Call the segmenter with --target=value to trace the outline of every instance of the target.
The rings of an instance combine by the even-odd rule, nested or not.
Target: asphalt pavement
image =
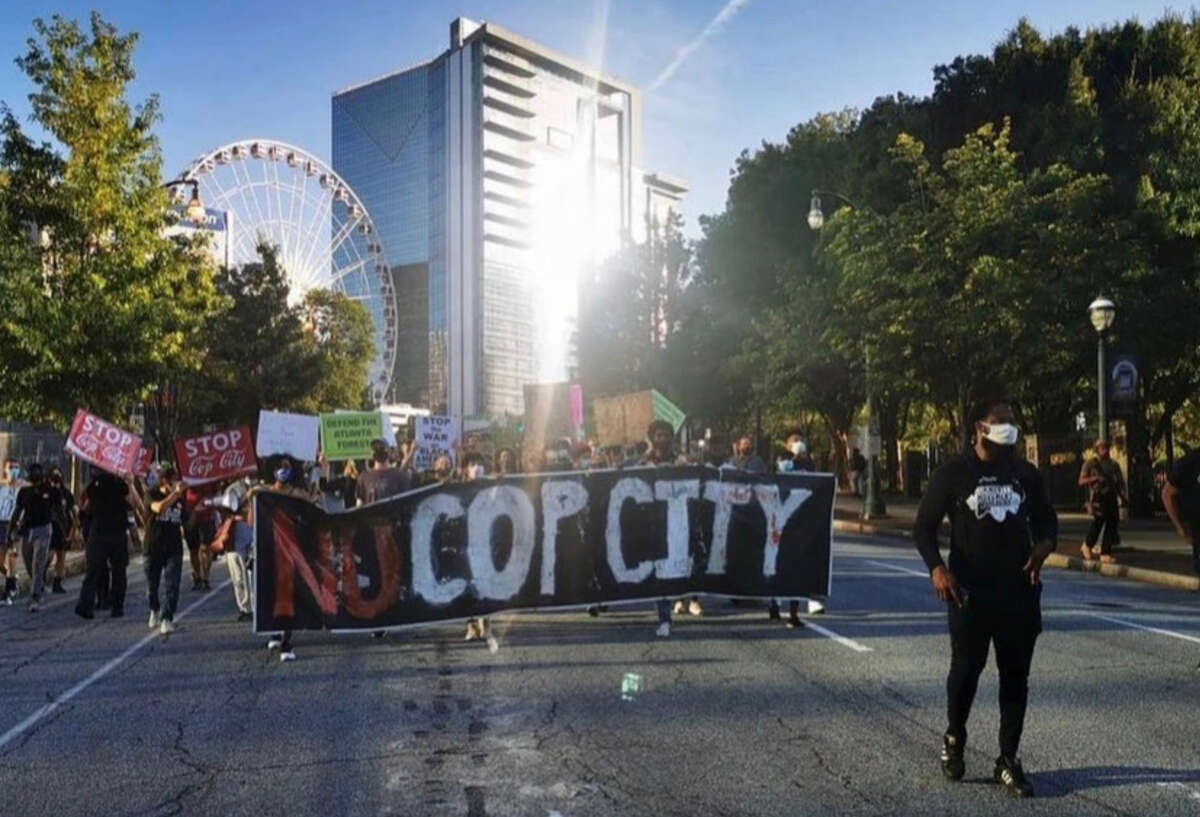
[[[1039,797],[1017,803],[990,781],[998,728],[994,664],[985,672],[971,721],[965,782],[945,783],[937,765],[949,651],[944,615],[914,552],[902,545],[845,536],[837,540],[829,611],[795,632],[768,621],[763,607],[731,607],[725,599],[706,598],[703,618],[682,617],[669,640],[656,638],[652,604],[623,607],[591,619],[584,612],[516,613],[493,618],[500,650],[463,641],[461,624],[372,637],[299,633],[296,663],[284,664],[239,623],[223,565],[214,568],[212,592],[183,592],[178,632],[165,638],[149,632],[140,561],[132,566],[127,618],[81,621],[73,613],[74,596],[59,596],[35,615],[20,605],[0,608],[0,800],[9,814],[36,815],[505,815],[687,815],[1200,815],[1200,671],[1200,611],[1193,593],[1074,572],[1047,571],[1043,601],[1045,628],[1035,656],[1022,758]]]

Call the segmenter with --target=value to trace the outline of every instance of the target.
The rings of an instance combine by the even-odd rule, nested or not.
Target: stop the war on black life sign
[[[346,513],[330,514],[300,499],[265,492],[256,496],[256,631],[291,629],[374,630],[487,615],[505,610],[580,606],[704,593],[743,597],[802,597],[827,595],[830,581],[833,478],[826,474],[760,476],[696,466],[520,476],[428,487]]]

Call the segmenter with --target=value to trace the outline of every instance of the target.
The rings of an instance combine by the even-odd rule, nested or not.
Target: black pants
[[[1106,555],[1110,554],[1112,547],[1119,542],[1119,513],[1118,498],[1114,496],[1101,496],[1094,504],[1092,512],[1093,516],[1092,522],[1086,537],[1086,543],[1089,548],[1096,546],[1097,540],[1101,542],[1101,554]],[[1103,530],[1103,537],[1101,540],[1101,530]]]
[[[90,538],[86,547],[86,572],[79,599],[79,608],[88,614],[93,613],[99,587],[102,581],[105,585],[105,595],[113,610],[123,611],[126,592],[126,569],[128,562],[128,552],[125,532],[109,536],[97,534]]]
[[[949,607],[949,625],[952,654],[947,684],[948,704],[948,733],[966,742],[966,726],[981,674],[986,665],[990,644],[994,644],[999,680],[1000,733],[998,738],[1002,756],[1016,757],[1020,742],[1028,698],[1028,677],[1036,639],[1041,630],[1039,592],[1028,592],[1029,599],[1016,604],[985,604],[971,596],[962,610],[952,603]]]
[[[181,543],[173,546],[160,544],[153,548],[146,560],[145,571],[147,578],[148,601],[150,610],[160,612],[162,620],[173,621],[178,606],[183,556],[183,548]],[[160,582],[163,586],[165,599],[161,605],[159,597]]]

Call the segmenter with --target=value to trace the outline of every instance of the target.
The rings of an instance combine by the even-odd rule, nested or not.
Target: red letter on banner
[[[355,618],[369,620],[384,614],[398,600],[399,592],[401,565],[391,525],[380,525],[373,528],[376,559],[379,569],[379,591],[372,600],[365,600],[361,597],[352,545],[352,533],[348,532],[350,538],[344,538],[342,542],[342,567],[344,600],[347,612]]]
[[[321,560],[317,567],[320,577],[320,582],[300,549],[292,520],[280,511],[275,511],[273,521],[276,563],[275,600],[273,613],[274,617],[293,617],[295,613],[294,578],[297,573],[317,601],[323,613],[331,616],[337,613],[336,593],[337,585],[336,577],[330,568],[332,554],[328,536],[322,538],[320,548]]]

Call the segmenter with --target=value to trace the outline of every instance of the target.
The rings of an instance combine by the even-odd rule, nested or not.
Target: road
[[[1039,797],[1017,805],[990,781],[997,725],[995,668],[986,671],[972,719],[966,782],[944,783],[935,760],[944,723],[944,681],[949,649],[944,619],[915,553],[899,545],[845,537],[836,543],[834,592],[829,611],[798,632],[767,622],[765,612],[708,598],[704,617],[680,620],[670,640],[655,639],[651,605],[623,608],[594,619],[580,613],[521,613],[495,618],[500,650],[463,642],[460,624],[373,638],[306,633],[297,636],[298,662],[282,665],[234,617],[232,594],[218,565],[212,593],[184,593],[179,631],[166,639],[148,633],[141,572],[133,568],[128,618],[79,621],[67,596],[35,615],[20,607],[0,608],[0,791],[8,814],[35,815],[529,815],[915,815],[919,814],[1200,815],[1200,727],[1193,711],[1200,699],[1200,616],[1195,595],[1084,574],[1048,571],[1044,596],[1045,632],[1038,643],[1022,758]]]

